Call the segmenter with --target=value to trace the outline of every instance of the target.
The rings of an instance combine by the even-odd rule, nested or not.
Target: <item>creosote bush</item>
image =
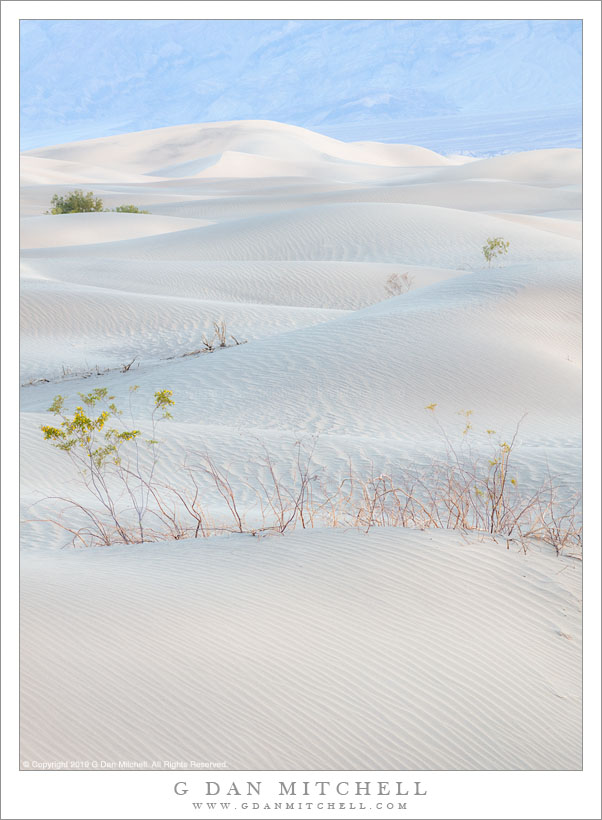
[[[553,546],[558,553],[581,554],[581,530],[578,498],[567,500],[551,477],[536,488],[521,488],[512,465],[519,426],[510,440],[499,440],[494,429],[485,431],[490,443],[488,451],[473,451],[470,440],[473,431],[472,410],[460,411],[462,430],[455,441],[437,419],[435,402],[427,406],[444,444],[444,456],[423,467],[403,465],[385,469],[355,469],[350,460],[344,473],[329,473],[314,462],[316,439],[297,441],[287,465],[278,466],[265,445],[255,463],[256,477],[248,482],[234,476],[209,453],[193,454],[178,473],[178,486],[157,480],[158,445],[157,426],[171,416],[170,409],[174,403],[170,390],[158,390],[154,395],[151,438],[144,438],[136,425],[123,425],[122,416],[104,387],[80,395],[82,404],[69,414],[63,396],[57,396],[49,409],[61,421],[57,426],[43,425],[44,438],[66,453],[75,465],[92,503],[61,498],[86,523],[68,525],[60,518],[51,520],[72,534],[74,545],[88,546],[210,536],[222,532],[263,534],[318,527],[353,527],[368,531],[376,526],[476,530],[525,546],[529,539],[539,539]],[[216,521],[209,512],[217,499],[222,509]],[[133,423],[132,395],[138,388],[131,388],[129,416]]]
[[[134,213],[149,214],[150,212],[146,210],[139,210],[136,206],[132,205],[122,205],[115,208],[111,210],[114,212],[123,213]]]
[[[141,431],[137,427],[123,424],[123,411],[118,409],[106,388],[97,388],[86,394],[78,393],[82,403],[71,414],[66,408],[66,399],[58,394],[48,410],[58,418],[56,426],[44,424],[41,428],[44,438],[56,448],[66,453],[76,468],[79,476],[90,496],[90,504],[67,498],[57,498],[78,511],[87,523],[77,528],[68,527],[61,521],[54,521],[73,534],[73,544],[90,545],[107,545],[120,542],[131,543],[155,540],[163,536],[163,531],[146,525],[147,519],[157,517],[151,503],[156,496],[155,475],[158,458],[156,433],[159,422],[172,417],[169,408],[174,405],[171,391],[166,389],[155,391],[151,420],[151,437],[143,440]],[[133,422],[132,394],[139,388],[135,386],[130,389],[130,418]],[[147,457],[141,451],[142,445],[146,451]]]
[[[93,192],[84,193],[81,189],[77,189],[63,196],[54,195],[51,200],[51,210],[46,212],[48,214],[56,214],[91,212],[98,212],[103,210],[103,203],[101,199],[94,196]]]
[[[95,197],[92,191],[85,193],[80,188],[63,196],[54,195],[51,200],[51,210],[44,213],[54,215],[70,213],[97,212],[140,213],[148,215],[149,211],[143,210],[139,210],[137,206],[131,205],[122,205],[112,209],[107,209],[103,207],[103,201],[99,197]]]

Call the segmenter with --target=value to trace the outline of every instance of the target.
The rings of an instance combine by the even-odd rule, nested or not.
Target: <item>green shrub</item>
[[[84,212],[98,212],[103,210],[103,204],[102,199],[95,197],[92,191],[85,194],[81,189],[77,189],[63,196],[54,195],[51,200],[51,210],[45,213],[50,214],[80,213]]]
[[[139,209],[134,205],[120,205],[113,209],[108,209],[104,208],[102,199],[94,196],[93,192],[84,193],[81,189],[77,189],[63,196],[54,195],[51,200],[51,210],[44,212],[53,215],[69,213],[98,212],[140,213],[148,215],[149,211]]]
[[[505,241],[502,237],[490,237],[482,248],[482,252],[490,267],[492,259],[497,256],[505,254],[508,252],[509,245],[509,241]]]
[[[161,421],[172,418],[168,409],[174,405],[171,390],[165,389],[155,391],[151,420],[152,430],[150,439],[143,439],[141,431],[124,425],[120,419],[124,412],[117,408],[107,388],[97,388],[86,394],[78,393],[82,403],[71,413],[66,409],[64,396],[57,395],[48,410],[57,418],[55,425],[41,425],[41,433],[56,448],[66,453],[72,462],[93,503],[89,504],[66,498],[60,499],[84,515],[85,525],[77,529],[65,525],[60,520],[52,522],[73,534],[73,545],[109,545],[113,543],[136,543],[157,539],[160,535],[147,525],[148,518],[162,518],[153,508],[153,502],[163,512],[155,475],[158,458],[157,426]],[[177,529],[167,511],[168,533],[177,538]],[[129,415],[133,423],[133,408],[130,400]],[[143,458],[142,444],[148,453],[147,460]],[[132,386],[129,393],[135,393],[138,387]]]
[[[147,214],[150,212],[146,210],[139,210],[136,206],[132,205],[122,205],[112,209],[114,212],[127,213],[140,213]]]

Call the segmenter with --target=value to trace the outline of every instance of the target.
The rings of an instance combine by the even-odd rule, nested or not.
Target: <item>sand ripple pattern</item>
[[[39,760],[96,759],[225,761],[230,769],[577,769],[580,765],[579,564],[535,551],[526,556],[491,541],[451,533],[384,530],[376,532],[309,531],[261,541],[238,535],[211,542],[180,542],[121,549],[61,553],[50,561],[32,556],[23,561],[22,658],[22,758]]]

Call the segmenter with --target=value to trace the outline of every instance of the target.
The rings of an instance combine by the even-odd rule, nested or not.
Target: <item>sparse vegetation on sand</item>
[[[501,237],[489,237],[482,249],[483,254],[490,268],[491,262],[495,257],[506,254],[508,253],[509,245],[510,243]]]
[[[208,337],[205,333],[202,338],[203,344],[203,349],[196,352],[212,352],[217,349],[222,349],[227,347],[236,346],[246,343],[246,340],[239,340],[228,332],[225,320],[213,321],[213,328],[214,332],[212,337]],[[228,344],[228,338],[232,340],[233,344]],[[190,353],[185,355],[191,355]]]
[[[45,213],[56,215],[70,213],[95,212],[99,212],[103,210],[103,204],[102,199],[94,196],[93,192],[84,193],[81,189],[77,189],[63,196],[54,195],[51,200],[51,209]]]
[[[100,377],[112,372],[128,373],[137,361],[137,368],[140,364],[137,355],[128,362],[123,363],[118,367],[110,367],[100,368],[97,363],[93,368],[87,367],[83,369],[75,369],[68,367],[63,364],[61,368],[61,374],[50,378],[42,377],[33,377],[21,384],[22,387],[31,386],[47,383],[57,383],[75,379],[87,379],[93,377]]]
[[[170,390],[155,391],[149,439],[134,424],[132,398],[137,388],[130,389],[129,426],[104,387],[79,395],[82,403],[73,413],[67,411],[65,397],[57,396],[49,409],[59,420],[58,426],[43,425],[43,437],[71,458],[90,497],[90,504],[66,497],[58,498],[85,523],[75,524],[58,517],[51,521],[72,534],[73,545],[95,546],[215,535],[220,532],[281,533],[300,527],[351,527],[367,531],[376,526],[479,530],[526,547],[528,539],[538,539],[552,545],[556,551],[578,556],[581,548],[579,498],[560,497],[559,488],[552,477],[534,489],[522,489],[511,467],[519,426],[510,441],[499,441],[494,430],[485,431],[491,443],[486,454],[471,448],[472,412],[461,410],[463,429],[455,442],[436,418],[436,403],[428,406],[445,446],[445,457],[424,467],[404,466],[379,471],[375,465],[358,472],[350,462],[344,474],[329,474],[314,461],[315,439],[295,443],[285,474],[264,445],[258,462],[255,482],[239,482],[210,453],[192,454],[191,461],[183,466],[177,486],[157,480],[158,446],[157,425],[170,417],[174,401]],[[223,513],[214,521],[204,500],[210,492],[222,500]],[[242,496],[250,494],[256,501],[244,508]]]
[[[130,204],[128,205],[122,205],[110,210],[113,212],[122,213],[134,213],[149,214],[150,212],[146,210],[141,210],[136,206]]]
[[[167,357],[166,360],[190,357],[215,352],[216,350],[239,346],[247,343],[247,339],[239,339],[232,334],[228,333],[225,320],[213,321],[214,336],[202,335],[202,347]],[[31,386],[44,383],[57,382],[78,378],[85,379],[95,376],[102,376],[110,372],[116,372],[127,373],[136,365],[137,369],[140,365],[139,356],[135,355],[129,362],[125,362],[118,367],[110,367],[100,368],[97,363],[94,368],[74,369],[67,367],[63,364],[61,374],[53,378],[39,377],[30,379],[20,386]]]
[[[118,206],[113,209],[108,209],[104,208],[102,199],[94,196],[92,191],[85,193],[80,189],[77,189],[62,196],[55,194],[51,200],[51,209],[44,213],[55,215],[71,213],[98,212],[110,212],[108,211],[123,213],[137,213],[148,214],[150,211],[143,210],[139,210],[137,206],[128,204]]]
[[[405,271],[403,274],[399,273],[394,273],[389,276],[385,284],[385,290],[388,296],[391,297],[409,292],[412,288],[414,284],[414,276]]]
[[[75,530],[61,522],[55,522],[73,534],[74,543],[87,544],[136,543],[155,539],[156,533],[145,526],[151,512],[151,500],[156,500],[154,479],[158,456],[157,426],[162,421],[171,417],[169,409],[174,403],[171,390],[156,390],[151,418],[151,437],[143,440],[141,430],[123,423],[123,411],[118,409],[106,388],[97,388],[86,394],[79,393],[81,403],[71,414],[66,408],[65,397],[57,395],[49,409],[57,419],[57,426],[43,425],[41,429],[45,439],[67,455],[77,469],[77,473],[94,501],[95,507],[66,498],[56,497],[82,513],[87,523]],[[130,391],[130,419],[133,423],[131,396],[138,389],[134,386]],[[143,446],[149,456],[143,463],[141,450]],[[121,505],[121,498],[125,499],[125,510]]]

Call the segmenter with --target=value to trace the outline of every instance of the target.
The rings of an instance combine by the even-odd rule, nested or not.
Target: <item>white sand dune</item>
[[[212,224],[207,220],[176,218],[146,214],[124,213],[79,213],[30,217],[21,219],[20,230],[21,249],[41,247],[76,246],[102,242],[109,242],[167,233]]]
[[[568,495],[579,490],[581,406],[581,152],[571,149],[536,151],[477,160],[446,158],[416,146],[340,142],[300,128],[262,121],[185,125],[33,150],[23,155],[21,340],[22,496],[22,758],[39,759],[219,760],[228,768],[575,769],[580,767],[579,563],[533,542],[526,551],[481,536],[441,530],[307,531],[258,540],[244,535],[78,551],[64,548],[67,534],[41,519],[74,515],[56,496],[90,503],[68,459],[41,439],[53,397],[62,393],[72,407],[79,393],[106,386],[118,406],[127,408],[133,386],[138,386],[133,422],[147,434],[155,390],[173,389],[175,419],[161,428],[158,476],[177,484],[184,461],[206,450],[224,464],[250,516],[265,442],[279,471],[291,471],[294,441],[317,435],[315,462],[328,474],[342,474],[350,460],[361,469],[381,470],[393,463],[427,466],[446,449],[437,418],[456,442],[465,422],[458,411],[473,410],[473,453],[490,453],[489,427],[502,442],[522,417],[513,469],[521,487],[535,489],[552,472]],[[132,203],[152,213],[44,215],[52,196],[85,185],[108,207]],[[223,320],[244,345],[190,357],[216,320]],[[486,266],[481,247],[493,235],[510,240],[508,255]],[[395,273],[411,276],[410,292],[388,298],[386,280]],[[224,508],[214,488],[202,490],[210,515]]]
[[[232,427],[253,427],[258,418],[266,421],[260,426],[363,435],[415,435],[428,425],[422,408],[434,401],[451,412],[463,409],[478,410],[485,426],[497,428],[512,426],[524,415],[531,434],[549,435],[561,427],[563,436],[578,434],[580,427],[580,287],[579,268],[559,265],[538,276],[529,276],[523,266],[501,273],[474,274],[447,280],[329,322],[256,341],[242,348],[230,349],[199,360],[175,363],[164,376],[194,413],[194,396],[206,385],[213,388],[203,400],[204,411]],[[239,384],[245,383],[244,401],[239,400]],[[27,325],[36,321],[34,313]]]
[[[258,541],[249,536],[234,536],[211,543],[193,541],[25,557],[22,570],[22,759],[220,760],[229,769],[578,769],[580,765],[580,665],[579,564],[534,549],[526,556],[488,539],[460,538],[454,533],[386,530],[371,533],[316,531]]]
[[[223,177],[245,178],[313,176],[317,171],[317,167],[302,163],[261,156],[235,151],[226,151],[220,154],[204,157],[158,170],[157,175],[164,177],[182,178],[193,177]]]
[[[231,195],[226,197],[206,196],[196,200],[193,194],[183,197],[182,180],[173,182],[171,199],[163,195],[163,201],[158,197],[153,201],[151,193],[137,194],[138,198],[156,214],[194,218],[207,218],[212,220],[233,219],[324,204],[352,202],[404,203],[436,206],[473,211],[517,211],[521,214],[555,209],[569,214],[576,209],[580,218],[581,196],[579,191],[568,191],[561,188],[549,190],[543,187],[503,181],[461,180],[450,182],[414,182],[384,186],[348,185],[341,188],[299,193],[298,185],[291,184],[288,189],[281,188],[270,195],[242,196]]]
[[[94,166],[90,164],[46,157],[22,155],[20,162],[20,182],[22,186],[69,184],[68,185],[112,182],[131,183],[142,183],[147,181],[145,175],[132,173],[126,173],[122,170],[116,171],[110,168]]]
[[[563,149],[541,149],[485,159],[451,169],[447,173],[448,178],[497,179],[509,180],[552,187],[573,185],[580,186],[582,169],[582,153],[580,149],[567,148]]]
[[[186,178],[232,178],[236,179],[253,178],[257,179],[305,177],[316,180],[327,178],[331,181],[353,182],[364,179],[385,178],[390,177],[390,168],[386,166],[346,162],[334,159],[330,162],[312,162],[286,161],[281,159],[236,151],[226,151],[220,154],[160,169],[156,174],[161,177]]]
[[[482,267],[481,245],[488,236],[503,235],[511,242],[515,262],[549,262],[562,258],[578,258],[580,246],[578,241],[562,236],[545,235],[543,242],[540,231],[483,214],[475,214],[468,220],[464,211],[417,205],[370,203],[343,203],[296,210],[224,222],[170,235],[102,243],[102,255],[107,258],[133,259],[212,260],[258,260],[384,262],[454,268],[467,264]],[[93,244],[79,248],[44,249],[44,256],[95,256],[101,253],[100,247]],[[23,253],[25,259],[39,255],[37,250]]]
[[[172,296],[195,299],[342,310],[358,309],[381,301],[386,295],[385,285],[391,274],[405,271],[413,277],[414,287],[419,288],[449,278],[462,275],[467,271],[392,263],[281,261],[196,261],[109,259],[101,257],[38,257],[23,260],[21,268],[23,281],[46,279],[77,285],[89,285],[133,293]]]
[[[321,198],[323,202],[361,201],[394,202],[423,205],[433,205],[441,207],[472,211],[503,210],[521,212],[549,209],[557,204],[559,209],[581,208],[580,192],[559,188],[551,190],[538,186],[504,180],[492,181],[476,179],[469,179],[449,182],[443,180],[439,182],[410,182],[403,184],[376,187],[371,189],[365,187],[361,190],[326,193]]]
[[[224,300],[199,300],[184,296],[165,296],[145,295],[84,286],[48,287],[48,283],[36,282],[22,288],[21,305],[21,329],[28,339],[28,350],[22,358],[23,379],[57,376],[63,366],[76,372],[88,370],[99,364],[103,367],[118,367],[135,358],[139,360],[161,359],[188,354],[203,348],[203,335],[213,337],[213,322],[224,320],[229,331],[240,341],[253,340],[288,330],[330,320],[342,312],[318,308],[284,307],[271,305],[230,303]]]
[[[546,209],[536,215],[546,218],[565,221],[566,222],[582,222],[582,210],[580,209],[560,210],[550,210]]]
[[[582,226],[580,222],[563,219],[539,216],[526,214],[496,213],[495,216],[517,223],[530,226],[548,232],[569,237],[573,239],[581,240],[582,232]]]
[[[160,177],[187,178],[191,177],[204,178],[259,178],[282,177],[287,178],[306,177],[318,180],[327,178],[333,181],[343,181],[352,182],[363,179],[388,178],[391,174],[391,166],[403,168],[423,165],[427,165],[426,158],[430,159],[433,166],[445,165],[445,158],[414,146],[390,146],[398,149],[405,148],[403,153],[384,152],[382,157],[363,148],[361,155],[361,161],[348,158],[318,154],[313,161],[287,160],[252,152],[229,151],[158,169],[156,175]]]
[[[444,157],[437,153],[419,146],[399,144],[388,144],[366,141],[350,143],[353,148],[357,150],[356,156],[361,156],[363,162],[373,162],[380,165],[388,164],[394,166],[409,166],[413,168],[423,166],[445,166],[459,164],[471,161],[467,158],[454,157],[456,158]]]
[[[415,146],[392,146],[375,143],[344,143],[299,127],[266,121],[231,122],[178,126],[73,143],[25,152],[24,156],[32,156],[119,168],[144,174],[155,173],[161,177],[161,169],[198,161],[202,157],[220,156],[224,151],[267,157],[277,160],[304,162],[320,160],[327,163],[333,160],[390,166],[445,165],[451,163],[434,152]]]

